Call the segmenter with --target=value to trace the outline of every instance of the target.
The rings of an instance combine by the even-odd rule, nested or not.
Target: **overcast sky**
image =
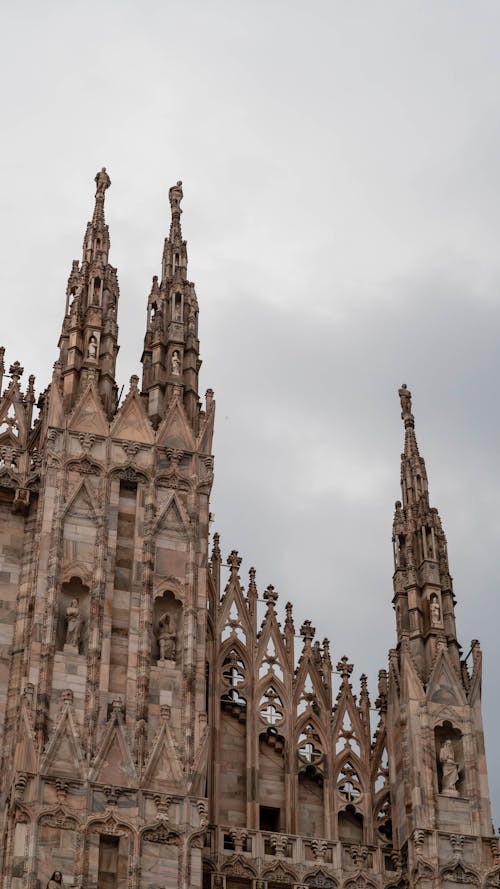
[[[500,822],[499,589],[500,516],[498,511],[500,206],[499,2],[354,2],[277,0],[62,2],[2,3],[0,10],[0,63],[2,90],[1,236],[2,336],[9,363],[18,358],[42,389],[49,381],[64,309],[66,279],[92,211],[95,172],[105,164],[113,182],[106,199],[112,246],[110,259],[120,272],[120,384],[138,371],[151,275],[159,273],[163,239],[169,227],[168,187],[180,178],[184,182],[183,228],[200,305],[202,391],[213,386],[217,398],[216,479],[212,507],[225,553],[236,547],[244,559],[242,578],[253,564],[261,590],[272,581],[284,602],[294,601],[297,627],[305,616],[332,642],[334,663],[345,653],[355,663],[355,682],[367,671],[374,700],[377,674],[395,640],[392,598],[391,526],[394,501],[398,498],[402,427],[396,389],[405,381],[413,392],[417,435],[427,466],[432,504],[438,506],[446,532],[457,601],[457,628],[466,654],[471,638],[480,638],[485,652],[484,711],[495,824]]]

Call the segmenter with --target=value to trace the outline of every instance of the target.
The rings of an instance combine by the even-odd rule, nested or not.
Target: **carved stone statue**
[[[176,657],[176,634],[171,627],[171,615],[166,611],[160,618],[158,622],[158,641],[161,661],[168,660],[174,661]]]
[[[459,778],[459,771],[452,742],[449,738],[443,742],[440,749],[439,758],[442,765],[442,794],[450,796],[458,796],[458,792],[455,788]]]
[[[66,644],[78,649],[81,636],[82,622],[78,599],[74,598],[66,610],[67,627],[66,634]]]
[[[62,877],[62,873],[59,871],[54,871],[46,886],[46,889],[60,889],[64,889],[64,885]]]
[[[430,601],[430,618],[432,627],[442,627],[441,611],[437,596],[433,595]]]
[[[181,306],[180,302],[175,303],[174,314],[174,319],[177,323],[182,321],[182,317]]]
[[[176,184],[169,189],[169,199],[172,211],[182,212],[180,207],[180,203],[183,197],[182,185],[182,181],[178,181]]]
[[[97,356],[97,341],[96,337],[92,334],[89,340],[87,352],[87,357],[91,359],[95,360]]]
[[[172,373],[175,375],[180,375],[181,368],[181,364],[179,355],[179,351],[175,350],[172,355],[171,364]]]
[[[104,194],[105,190],[111,185],[111,181],[109,176],[106,171],[106,167],[103,167],[100,172],[97,173],[95,177],[96,187],[96,194]]]
[[[411,393],[408,389],[406,384],[402,384],[401,388],[399,390],[399,394],[402,412],[404,414],[411,413],[412,402],[411,399]]]

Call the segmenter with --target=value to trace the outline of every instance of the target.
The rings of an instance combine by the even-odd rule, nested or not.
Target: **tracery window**
[[[342,767],[338,777],[338,790],[342,798],[348,802],[356,802],[362,792],[362,785],[358,774],[351,761],[346,761]]]
[[[386,842],[392,842],[392,820],[391,807],[389,798],[386,798],[379,807],[376,816],[376,823],[377,831]]]
[[[308,724],[300,735],[298,745],[298,754],[303,763],[313,765],[319,763],[322,758],[322,752],[320,740],[312,725]]]
[[[267,723],[272,726],[280,724],[283,720],[283,702],[273,686],[270,686],[264,694],[259,705],[259,713],[261,718]]]
[[[244,707],[246,706],[246,700],[240,695],[239,688],[245,681],[245,668],[242,660],[235,651],[231,651],[229,655],[224,660],[222,670],[223,680],[226,690],[222,697],[222,701],[229,701],[234,704]]]

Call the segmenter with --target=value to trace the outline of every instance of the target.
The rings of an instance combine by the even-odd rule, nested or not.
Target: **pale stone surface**
[[[261,594],[266,606],[262,625],[257,620],[258,593],[253,568],[245,590],[237,552],[229,554],[227,584],[221,585],[222,558],[217,534],[208,555],[209,499],[213,477],[212,439],[215,403],[210,389],[202,409],[199,400],[198,304],[193,284],[187,280],[187,253],[180,226],[182,183],[169,190],[172,224],[164,248],[161,282],[155,276],[148,301],[142,385],[134,375],[119,407],[114,372],[118,345],[117,310],[119,292],[116,271],[108,262],[109,234],[104,219],[104,196],[111,182],[104,168],[96,176],[96,207],[85,234],[82,262],[74,262],[67,287],[67,305],[52,382],[42,397],[40,420],[33,427],[34,379],[21,388],[22,368],[14,362],[0,401],[0,712],[4,729],[0,779],[6,838],[0,864],[0,884],[7,889],[44,889],[55,870],[72,889],[273,889],[292,885],[337,889],[497,885],[480,705],[481,657],[478,642],[472,643],[472,670],[461,662],[445,539],[437,511],[429,506],[426,469],[416,444],[410,392],[404,385],[400,392],[406,440],[401,465],[402,501],[395,504],[394,541],[397,648],[389,653],[389,669],[380,671],[375,725],[364,676],[357,695],[351,685],[352,666],[344,656],[335,666],[341,684],[334,702],[329,640],[317,641],[309,620],[301,626],[302,650],[297,660],[292,606],[287,604],[283,627],[277,619],[277,592],[270,586]],[[0,377],[6,371],[0,350]]]

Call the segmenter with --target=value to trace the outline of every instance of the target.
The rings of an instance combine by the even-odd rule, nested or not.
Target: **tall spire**
[[[187,248],[182,236],[180,217],[182,212],[181,203],[183,197],[182,182],[178,181],[169,191],[171,218],[169,236],[165,239],[162,260],[162,278],[160,283],[155,275],[148,299],[147,314],[147,325],[142,358],[143,367],[142,392],[148,403],[148,413],[153,425],[158,426],[173,399],[181,398],[188,418],[194,430],[197,430],[199,417],[198,376],[201,364],[199,356],[198,323],[198,304],[194,286],[187,278]]]
[[[105,193],[112,183],[104,166],[95,176],[96,189],[94,209],[92,219],[87,225],[84,238],[81,263],[73,261],[66,292],[66,307],[59,344],[64,405],[66,410],[71,410],[79,395],[91,380],[95,380],[107,414],[110,418],[115,410],[117,388],[115,380],[118,329],[116,319],[119,291],[116,269],[108,263],[110,245],[109,232],[104,213]]]
[[[393,526],[393,541],[395,566],[394,581],[394,603],[397,618],[398,640],[409,634],[412,653],[415,661],[424,676],[428,673],[434,657],[438,638],[445,637],[458,667],[459,659],[459,647],[456,638],[454,607],[455,603],[449,571],[446,540],[437,509],[429,505],[428,482],[425,461],[420,455],[415,433],[415,420],[412,411],[412,395],[404,383],[399,390],[402,418],[404,426],[404,450],[401,456],[401,484],[402,500],[396,502]]]

